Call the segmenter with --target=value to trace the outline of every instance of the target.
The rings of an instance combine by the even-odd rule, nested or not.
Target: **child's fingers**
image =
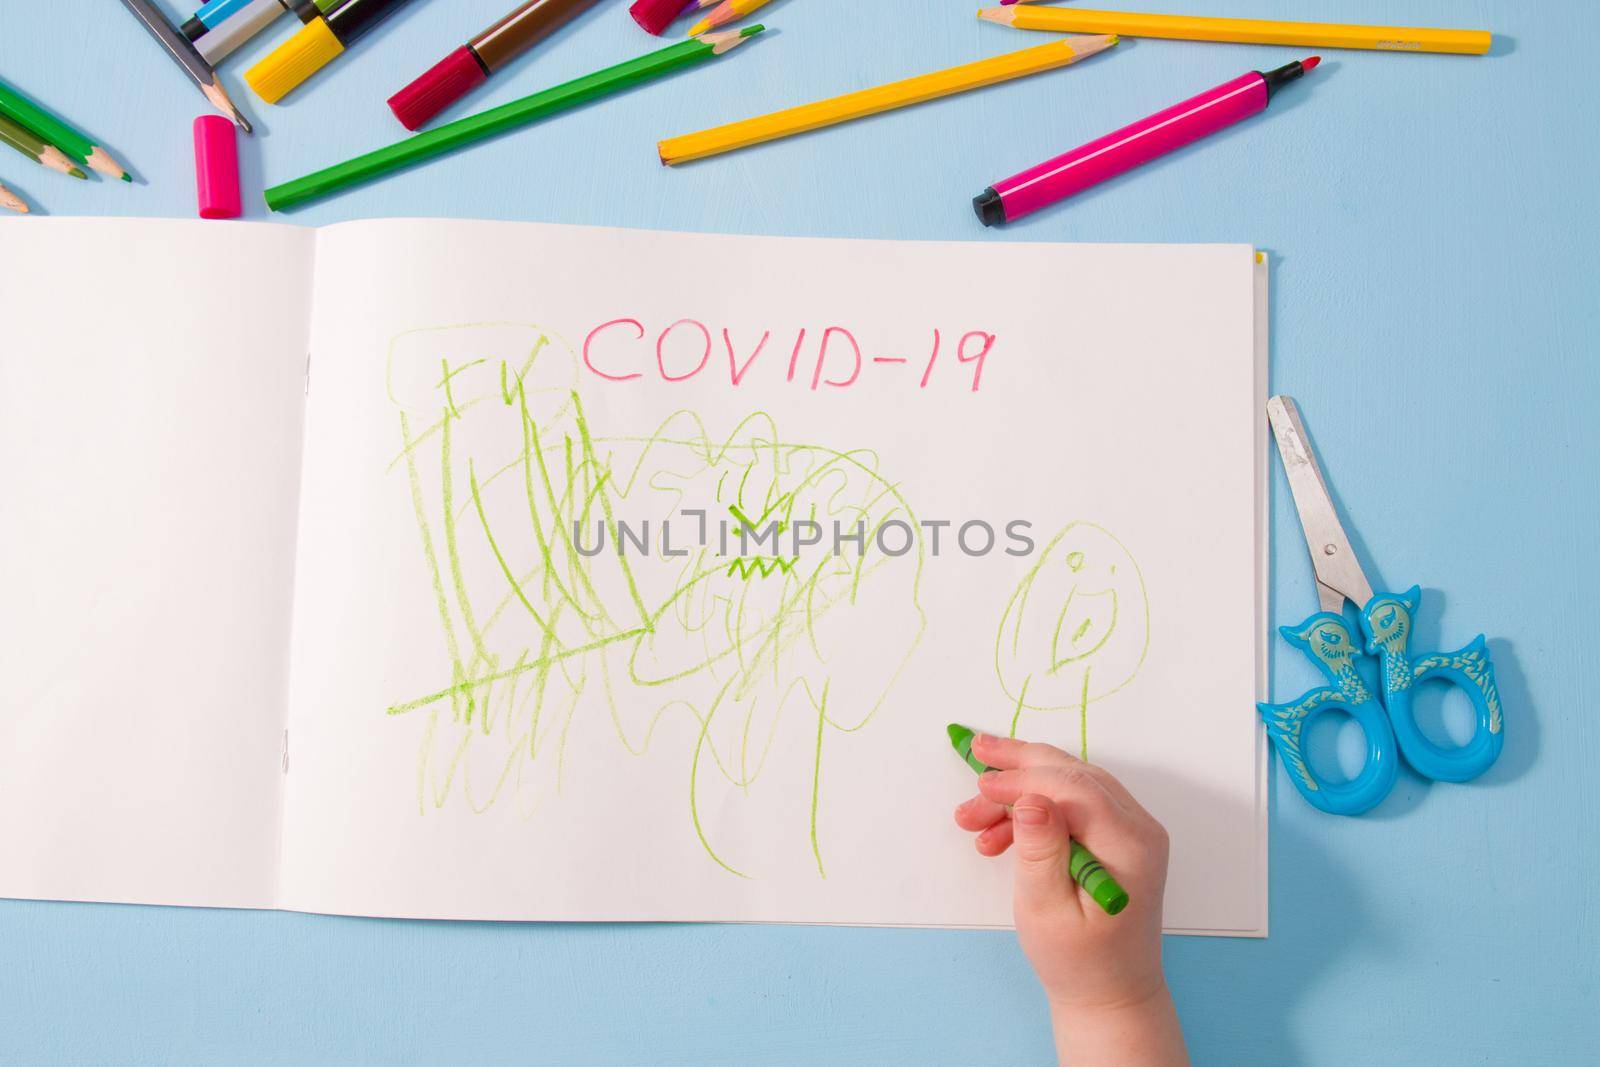
[[[1100,832],[1115,833],[1134,830],[1137,817],[1123,808],[1099,780],[1081,762],[1074,765],[991,771],[979,777],[981,795],[996,803],[1009,805],[1025,794],[1042,794],[1051,798],[1062,810],[1073,833],[1092,836]]]
[[[1094,776],[1123,807],[1148,817],[1148,814],[1121,782],[1103,768],[1087,763],[1052,745],[984,734],[975,734],[972,743],[973,754],[983,762],[996,769],[1023,769],[1033,767],[1056,767],[1079,766]]]
[[[955,809],[955,821],[962,829],[973,832],[979,832],[987,829],[1008,816],[1005,807],[979,794],[964,802]]]
[[[1012,845],[1014,838],[1014,822],[1009,818],[1005,818],[978,835],[974,840],[975,847],[983,855],[992,857],[999,855]]]
[[[1059,748],[1044,743],[1024,741],[1007,737],[980,733],[973,736],[972,743],[973,754],[988,766],[999,769],[1017,769],[1026,767],[1056,765],[1074,758]]]
[[[1030,792],[1019,796],[1013,810],[1015,911],[1020,925],[1028,914],[1040,919],[1051,914],[1059,916],[1064,907],[1069,915],[1082,916],[1082,901],[1071,885],[1069,873],[1070,840],[1060,804],[1049,796]]]
[[[1159,892],[1165,876],[1169,844],[1165,830],[1150,816],[1124,808],[1095,776],[1081,763],[1076,766],[1035,768],[988,772],[980,777],[980,791],[992,802],[1014,805],[1011,822],[1018,821],[1023,798],[1037,793],[1053,803],[1061,830],[1078,840],[1115,874],[1133,896]],[[1024,852],[1043,841],[1047,835],[1031,833],[1016,846]]]

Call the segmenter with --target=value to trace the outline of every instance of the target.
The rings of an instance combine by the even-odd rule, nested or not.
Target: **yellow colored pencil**
[[[1116,36],[1073,36],[1046,44],[935,72],[660,141],[657,147],[663,164],[677,164],[907,106],[1064,66],[1115,45]]]
[[[1020,29],[1077,33],[1112,34],[1135,37],[1235,43],[1480,55],[1487,53],[1493,37],[1489,31],[1221,18],[1068,8],[1019,6],[982,9],[978,13],[979,18]]]
[[[693,25],[686,36],[696,37],[708,31],[745,16],[766,5],[771,0],[724,0],[721,4]]]

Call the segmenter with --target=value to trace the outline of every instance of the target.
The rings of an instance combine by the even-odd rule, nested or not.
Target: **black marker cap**
[[[1004,207],[1000,196],[993,187],[985,188],[983,193],[973,199],[973,207],[980,221],[986,226],[992,226],[1006,222],[1005,217]]]
[[[196,41],[206,33],[208,29],[205,23],[197,17],[191,17],[180,28],[182,34],[191,43]]]

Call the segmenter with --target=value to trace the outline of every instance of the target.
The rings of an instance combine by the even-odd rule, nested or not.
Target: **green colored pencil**
[[[86,174],[72,163],[70,159],[57,148],[44,142],[30,131],[0,114],[0,140],[37,162],[51,169],[82,179],[86,178]]]
[[[104,150],[79,131],[48,112],[12,87],[0,80],[0,114],[31,131],[42,140],[57,147],[62,153],[98,172],[113,178],[131,182],[131,175]]]
[[[1109,915],[1116,915],[1126,907],[1129,901],[1128,895],[1092,853],[1074,839],[1070,843],[1068,874]],[[979,775],[991,769],[972,754],[971,747],[974,731],[964,726],[952,723],[947,726],[947,734],[958,755]]]
[[[739,30],[708,34],[655,51],[483,112],[444,125],[336,165],[265,190],[265,202],[271,210],[282,211],[524,125],[654,79],[721,54],[764,30],[760,24]]]

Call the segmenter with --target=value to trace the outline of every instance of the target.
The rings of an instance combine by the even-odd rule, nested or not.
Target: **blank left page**
[[[271,907],[276,887],[284,699],[314,234],[300,228],[153,220],[29,219],[0,223],[0,664],[0,896],[247,907]]]

